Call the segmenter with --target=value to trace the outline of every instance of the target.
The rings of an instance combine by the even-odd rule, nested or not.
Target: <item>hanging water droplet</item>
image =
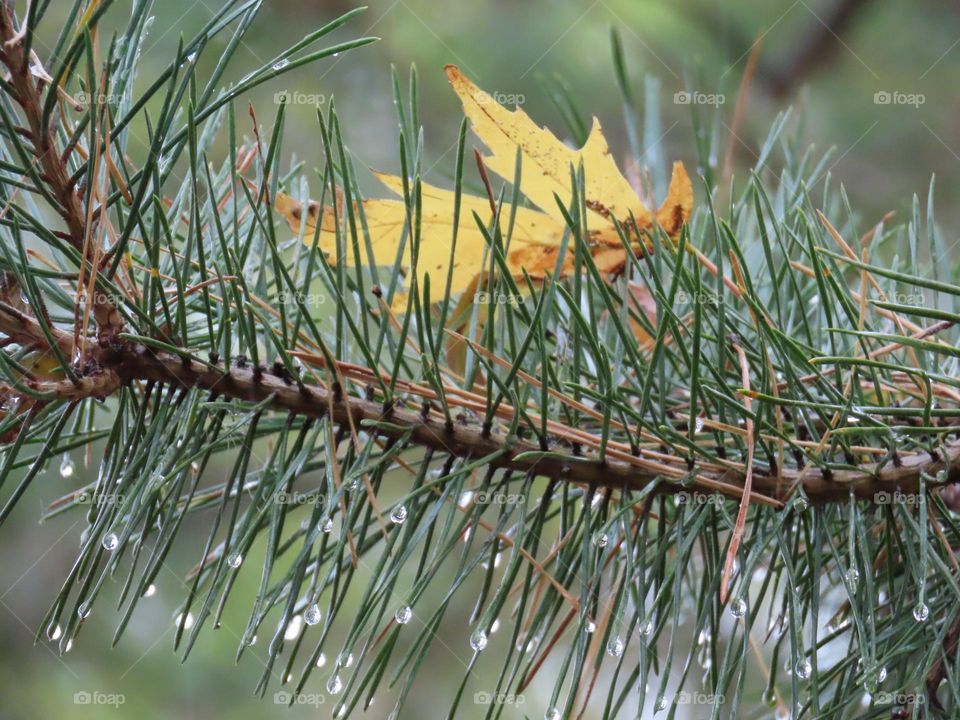
[[[403,625],[408,623],[412,616],[412,609],[408,606],[402,606],[395,612],[395,620],[398,624]]]
[[[741,618],[745,616],[747,609],[747,604],[743,598],[736,598],[731,602],[730,609],[731,614],[736,618]]]
[[[354,661],[354,657],[352,653],[343,652],[339,656],[337,661],[339,666],[348,668],[352,665]]]
[[[318,604],[314,603],[308,607],[304,613],[304,620],[308,626],[312,626],[317,624],[321,621],[322,613]]]
[[[460,496],[458,502],[458,506],[462,508],[468,507],[472,501],[474,494],[472,491],[464,491]]]
[[[396,508],[392,512],[390,517],[392,522],[397,525],[401,524],[406,520],[407,516],[407,510],[405,505],[401,505]]]
[[[86,619],[90,614],[91,610],[91,606],[89,602],[85,601],[79,605],[77,609],[77,613],[78,617],[82,619]]]
[[[704,425],[704,418],[698,416],[695,420],[695,432],[698,433],[702,432]]]
[[[339,694],[342,689],[343,685],[342,681],[338,674],[335,674],[329,678],[326,684],[326,688],[329,693],[334,695]]]
[[[490,632],[491,634],[495,633],[499,630],[500,626],[500,622],[499,619],[495,619],[492,624],[490,628]]]
[[[593,543],[596,547],[603,548],[608,544],[609,540],[607,534],[599,530],[593,537]]]
[[[807,660],[803,659],[797,662],[795,670],[797,676],[802,679],[810,679],[812,672],[812,664]]]
[[[619,637],[615,637],[608,642],[607,649],[607,654],[613,657],[620,657],[624,651],[624,641]]]
[[[328,517],[321,522],[321,528],[322,532],[326,533],[330,533],[333,528],[333,520]]]
[[[59,470],[62,478],[69,478],[74,474],[75,466],[72,459],[69,454],[64,454]]]
[[[192,63],[196,60],[198,55],[197,51],[193,51],[186,56],[186,59],[188,63]]]
[[[62,629],[60,625],[57,625],[51,629],[48,629],[47,636],[49,640],[54,641],[58,640],[62,634]]]
[[[560,720],[561,716],[561,712],[557,707],[553,707],[546,712],[544,716],[544,720]]]
[[[71,639],[69,640],[68,640],[64,648],[64,653],[69,653],[73,646],[73,640]]]
[[[187,612],[185,619],[182,613],[177,615],[173,624],[177,627],[181,626],[185,629],[190,629],[194,623],[194,619],[191,613]]]
[[[360,489],[361,483],[359,478],[354,478],[348,483],[347,487],[349,492],[356,492]]]
[[[769,688],[764,691],[761,700],[767,706],[773,708],[777,703],[777,698],[776,693],[773,689]]]
[[[325,666],[326,662],[326,658],[325,654],[321,652],[317,659],[316,663],[316,667],[320,668],[321,667]]]
[[[647,619],[640,627],[640,631],[641,635],[645,637],[649,637],[653,632],[654,628],[654,624],[652,619]]]
[[[290,62],[288,59],[284,58],[273,64],[272,69],[276,71],[281,70],[290,64]]]
[[[108,551],[112,551],[118,546],[119,542],[118,536],[114,533],[110,533],[102,538],[101,544],[104,549]]]
[[[301,615],[296,615],[291,618],[284,631],[284,639],[290,641],[296,639],[300,633],[303,623]]]
[[[235,569],[240,567],[243,561],[243,558],[241,554],[237,552],[234,552],[229,555],[227,559],[227,563],[231,568]]]
[[[920,602],[913,608],[913,617],[918,622],[924,622],[928,619],[930,611],[928,606],[924,603]]]
[[[655,712],[660,712],[664,710],[667,705],[665,697],[661,696],[657,698],[654,708]]]
[[[153,596],[156,592],[156,588],[154,584],[150,584],[144,592],[142,597],[149,597]]]
[[[473,650],[477,652],[483,651],[486,647],[488,642],[488,638],[485,632],[481,630],[478,630],[471,635],[470,641],[470,645]]]
[[[595,621],[589,620],[585,626],[585,631],[587,634],[591,634],[595,631],[597,627]]]
[[[885,667],[880,667],[877,673],[877,682],[882,683],[886,680],[887,676],[887,671]]]

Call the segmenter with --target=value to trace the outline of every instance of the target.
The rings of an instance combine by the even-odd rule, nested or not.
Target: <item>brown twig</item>
[[[86,244],[88,221],[80,193],[71,181],[71,173],[57,144],[53,126],[43,125],[43,78],[35,79],[31,69],[31,59],[25,51],[23,36],[16,27],[12,9],[8,3],[0,1],[0,60],[10,73],[9,83],[13,91],[12,96],[21,109],[26,122],[23,133],[32,146],[36,165],[56,204],[55,208],[67,226],[66,239],[81,254],[92,275],[96,274],[98,267],[93,261],[93,249]],[[94,291],[91,304],[93,315],[98,327],[98,336],[101,343],[108,342],[123,330],[123,319],[115,305],[101,293]]]

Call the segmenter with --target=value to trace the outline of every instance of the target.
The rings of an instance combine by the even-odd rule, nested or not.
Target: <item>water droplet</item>
[[[586,623],[585,628],[585,632],[588,634],[592,634],[596,629],[596,623],[591,620]]]
[[[928,619],[930,611],[928,606],[924,603],[920,602],[913,608],[913,617],[918,622],[924,622]]]
[[[345,652],[340,654],[337,661],[339,666],[348,668],[352,665],[354,661],[354,657],[352,653]]]
[[[291,618],[284,631],[284,639],[290,641],[296,639],[300,633],[303,623],[302,617],[300,615],[296,615]]]
[[[290,63],[289,59],[284,58],[273,64],[272,69],[276,71],[282,70],[283,68],[287,67]]]
[[[495,633],[499,630],[500,626],[500,622],[499,619],[495,619],[490,628],[490,632],[491,634]]]
[[[483,651],[486,647],[488,643],[488,638],[485,632],[481,630],[478,630],[471,635],[470,641],[470,645],[473,650],[477,652]]]
[[[607,649],[607,654],[613,657],[620,657],[624,651],[624,641],[619,637],[615,637],[608,642]]]
[[[308,626],[312,626],[317,624],[321,621],[322,613],[318,604],[314,603],[308,607],[304,613],[304,620]]]
[[[785,707],[781,706],[775,710],[774,716],[775,720],[790,720],[791,716],[790,710]]]
[[[593,544],[597,547],[601,548],[605,547],[609,543],[609,539],[606,533],[601,531],[596,533],[593,537]]]
[[[321,652],[317,659],[316,663],[316,667],[321,667],[325,666],[326,662],[326,658],[325,654]]]
[[[64,648],[64,652],[67,653],[72,649],[73,645],[73,640],[71,639],[69,640],[68,640]]]
[[[647,619],[640,627],[640,633],[645,637],[649,637],[653,632],[654,628],[654,624],[652,619]]]
[[[812,664],[807,660],[803,659],[798,662],[795,669],[796,675],[800,678],[805,680],[810,678],[812,673]]]
[[[464,491],[461,495],[458,501],[459,507],[464,508],[468,507],[472,501],[474,494],[472,491]]]
[[[665,697],[661,696],[657,698],[654,709],[655,709],[655,712],[660,712],[664,710],[667,705]]]
[[[747,604],[743,598],[736,598],[731,602],[730,609],[731,614],[736,618],[741,618],[745,616],[747,609]]]
[[[695,420],[695,432],[698,433],[702,432],[704,425],[704,419],[698,416]]]
[[[119,537],[114,533],[110,533],[103,537],[101,542],[102,546],[105,550],[110,551],[115,550],[119,543]]]
[[[399,525],[403,523],[406,519],[408,514],[405,505],[401,505],[396,508],[392,511],[390,518],[394,524]]]
[[[343,687],[342,681],[338,674],[335,674],[329,678],[326,684],[326,688],[329,693],[335,695],[340,693]]]
[[[72,459],[68,454],[64,454],[59,470],[62,478],[69,478],[74,474],[75,466]]]
[[[323,520],[321,524],[321,528],[322,532],[326,533],[330,533],[332,530],[334,525],[332,519],[328,517],[324,520]]]
[[[85,601],[79,605],[77,609],[77,613],[78,617],[82,619],[86,619],[90,614],[91,610],[91,606],[89,602]]]
[[[408,606],[403,606],[396,610],[395,616],[395,620],[398,624],[403,625],[408,623],[412,616],[412,609]]]
[[[197,51],[194,51],[187,55],[186,59],[188,63],[192,63],[196,60],[198,55]]]
[[[234,552],[229,555],[227,559],[227,563],[230,567],[235,569],[240,567],[243,561],[243,557],[240,553]]]
[[[356,492],[360,489],[361,483],[359,478],[354,478],[348,483],[347,487],[349,492]]]
[[[191,613],[187,613],[185,619],[182,613],[176,616],[174,623],[175,627],[180,627],[182,623],[182,625],[185,630],[191,628],[194,623],[194,619]]]
[[[546,712],[544,716],[544,720],[560,720],[561,716],[561,711],[555,707],[550,709]]]
[[[764,704],[769,707],[774,707],[777,703],[777,698],[776,693],[773,689],[767,688],[764,692],[761,699]]]
[[[882,683],[886,680],[887,676],[887,671],[885,667],[881,667],[878,671],[877,676],[877,682]]]
[[[143,594],[143,597],[149,597],[153,596],[156,592],[156,587],[154,584],[150,584]]]
[[[62,629],[60,625],[56,625],[52,630],[48,629],[47,636],[49,640],[54,641],[58,640],[62,634]]]

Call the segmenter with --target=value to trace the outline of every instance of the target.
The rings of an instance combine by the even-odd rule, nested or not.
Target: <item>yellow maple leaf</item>
[[[586,201],[588,208],[588,250],[601,273],[621,273],[628,257],[613,222],[627,223],[632,216],[641,232],[656,223],[673,236],[691,215],[693,200],[692,185],[681,162],[675,163],[666,201],[656,212],[649,211],[615,164],[596,119],[587,143],[579,150],[570,149],[546,129],[538,128],[522,110],[508,111],[465,78],[456,68],[448,65],[446,73],[477,135],[493,153],[485,158],[486,166],[508,181],[513,181],[517,147],[523,155],[520,192],[540,210],[517,207],[506,262],[511,273],[520,278],[524,271],[537,281],[555,272],[566,224],[553,196],[572,198],[571,169],[583,164]],[[493,219],[489,199],[462,193],[456,250],[450,264],[455,193],[421,182],[420,246],[417,275],[420,286],[429,274],[436,299],[450,272],[451,295],[468,291],[483,268],[488,244],[473,215],[488,223]],[[365,240],[359,237],[358,248],[348,247],[341,260],[347,264],[392,266],[409,221],[406,204],[398,199],[366,199],[362,203],[373,255],[369,258]],[[296,233],[303,230],[305,241],[312,244],[321,208],[313,201],[304,206],[287,194],[276,193],[276,208]],[[333,262],[337,261],[337,239],[333,208],[323,208],[317,245]],[[403,178],[377,173],[381,182],[397,195],[403,196]],[[412,264],[410,237],[406,238],[401,271],[408,273]],[[569,252],[559,269],[561,277],[573,270],[573,255]],[[634,248],[640,250],[639,239],[634,239]]]

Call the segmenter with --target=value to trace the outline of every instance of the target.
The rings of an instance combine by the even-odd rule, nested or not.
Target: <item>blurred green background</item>
[[[524,97],[524,108],[534,119],[561,132],[564,124],[545,87],[561,76],[584,114],[601,117],[612,149],[625,158],[628,143],[611,61],[610,26],[620,28],[636,96],[642,100],[644,75],[659,79],[663,121],[655,140],[664,156],[696,166],[690,106],[675,102],[675,93],[686,90],[726,95],[713,126],[727,147],[738,89],[753,41],[763,40],[758,68],[733,145],[739,176],[744,176],[775,114],[793,105],[804,138],[822,151],[835,146],[830,172],[843,183],[866,224],[891,209],[904,219],[913,193],[925,194],[932,174],[937,176],[938,214],[948,247],[953,245],[960,212],[951,201],[960,183],[960,96],[953,86],[960,70],[960,7],[948,2],[862,2],[741,0],[738,4],[689,0],[555,0],[440,2],[433,0],[372,0],[368,11],[336,34],[338,40],[370,33],[384,38],[380,43],[287,75],[250,94],[261,125],[269,127],[276,109],[275,94],[284,90],[336,99],[346,137],[359,165],[397,172],[397,125],[390,93],[390,63],[403,69],[416,62],[420,75],[426,144],[424,166],[440,185],[452,174],[454,143],[461,117],[457,100],[446,84],[441,67],[454,62],[488,92]],[[223,629],[206,633],[184,669],[173,651],[173,614],[182,595],[184,574],[197,561],[205,531],[201,517],[191,519],[152,598],[143,602],[119,647],[109,649],[116,620],[101,601],[72,652],[60,658],[49,644],[34,644],[34,632],[73,560],[85,518],[75,512],[38,525],[36,520],[47,503],[92,478],[96,471],[76,455],[77,473],[64,480],[56,461],[32,488],[3,530],[4,560],[0,567],[1,718],[231,718],[329,716],[332,704],[286,708],[273,703],[276,682],[261,702],[251,694],[262,667],[263,648],[253,647],[235,668],[233,658],[259,576],[256,557],[246,558]],[[227,76],[236,80],[308,32],[355,5],[345,1],[269,0]],[[469,657],[465,622],[449,619],[402,717],[442,718]],[[158,3],[140,77],[142,83],[174,52],[180,35],[191,36],[211,15],[216,1],[165,0]],[[320,165],[320,143],[313,105],[290,105],[283,150],[312,167]],[[549,666],[520,706],[507,707],[503,717],[541,717],[551,685]],[[75,692],[122,693],[121,707],[76,704]],[[218,60],[216,43],[201,59],[201,76]],[[461,717],[483,717],[487,707],[464,704]],[[48,45],[58,32],[55,6],[45,31]],[[700,717],[704,708],[681,707],[677,718]],[[466,618],[473,598],[462,592],[459,617]],[[317,672],[308,689],[321,693],[325,674]],[[388,702],[367,715],[386,718]],[[126,2],[117,2],[114,13],[123,16]]]

